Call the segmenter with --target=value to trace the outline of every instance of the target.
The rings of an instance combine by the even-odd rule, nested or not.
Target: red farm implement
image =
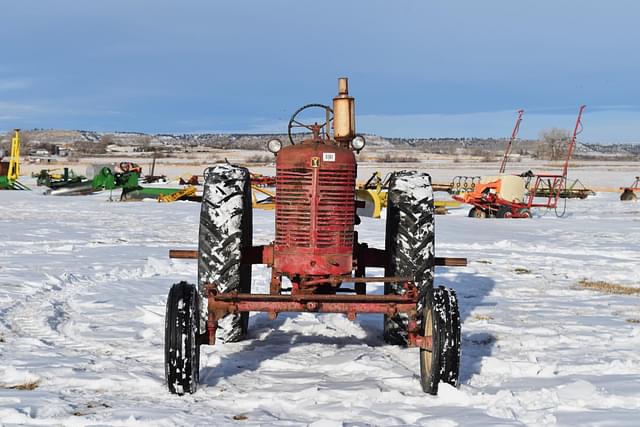
[[[525,110],[521,109],[517,111],[518,115],[510,138],[505,149],[505,152],[500,166],[499,173],[501,174],[505,173],[506,165],[508,161],[512,148],[514,142],[517,138],[524,111]]]
[[[557,209],[559,200],[562,195],[567,193],[567,174],[577,137],[582,129],[582,115],[586,106],[582,105],[579,110],[572,136],[569,141],[561,174],[524,174],[520,176],[502,175],[491,177],[485,177],[474,185],[473,191],[453,196],[456,200],[472,205],[469,216],[480,218],[492,217],[505,218],[530,218],[532,208]],[[510,146],[517,134],[522,116],[521,109],[502,163],[500,171],[503,171],[510,150]]]
[[[340,78],[338,96],[333,99],[333,107],[312,103],[295,112],[289,122],[289,146],[276,139],[268,141],[268,148],[276,157],[275,240],[269,245],[253,246],[252,239],[251,178],[247,169],[228,164],[207,168],[200,221],[198,251],[171,251],[173,258],[198,258],[198,284],[177,283],[171,288],[167,304],[165,339],[165,363],[167,384],[171,393],[195,393],[198,384],[199,346],[245,339],[247,333],[249,312],[264,312],[273,320],[282,312],[342,313],[352,320],[360,313],[383,313],[383,335],[386,343],[419,347],[421,382],[424,392],[436,394],[440,380],[457,386],[460,358],[460,319],[456,294],[452,289],[434,286],[434,266],[439,265],[466,265],[466,260],[459,258],[437,258],[434,254],[434,204],[430,175],[409,171],[396,172],[390,179],[385,249],[375,249],[360,241],[355,227],[359,222],[355,192],[356,162],[354,153],[364,149],[365,139],[355,134],[354,99],[348,94],[347,79]],[[251,293],[251,267],[254,263],[272,267],[269,294]],[[324,123],[307,124],[298,115],[308,109],[319,110],[324,118]],[[384,277],[367,277],[367,267],[385,268]],[[303,127],[306,139],[296,144],[291,132]],[[384,295],[372,294],[369,284],[384,283]]]
[[[271,176],[266,176],[261,174],[255,173],[251,173],[250,176],[252,186],[261,187],[272,187],[276,185],[276,178]]]

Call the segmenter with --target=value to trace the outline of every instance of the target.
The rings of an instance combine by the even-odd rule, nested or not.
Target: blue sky
[[[336,77],[346,75],[357,104],[359,131],[390,136],[508,136],[518,107],[526,110],[520,136],[535,137],[544,127],[572,127],[579,104],[588,104],[583,140],[587,142],[640,142],[640,1],[545,0],[529,1],[500,0],[398,1],[355,0],[307,1],[255,0],[170,2],[156,0],[68,1],[0,0],[3,19],[0,28],[0,129],[24,127],[161,132],[237,131],[256,132],[282,131],[290,113],[300,105],[312,102],[329,102],[336,91]]]

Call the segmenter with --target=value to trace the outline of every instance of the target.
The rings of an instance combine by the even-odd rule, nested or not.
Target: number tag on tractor
[[[323,153],[323,161],[328,162],[335,162],[335,153],[334,153],[327,152]]]

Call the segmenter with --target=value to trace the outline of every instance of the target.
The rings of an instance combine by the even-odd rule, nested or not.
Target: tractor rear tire
[[[186,393],[191,394],[196,392],[199,379],[199,358],[198,329],[200,305],[198,292],[195,286],[181,281],[171,287],[166,305],[165,328],[165,377],[169,391],[173,394],[182,395]]]
[[[431,183],[431,178],[428,174],[414,171],[402,171],[392,174],[389,183],[385,246],[389,260],[384,272],[387,277],[395,276],[411,278],[418,288],[421,296],[426,294],[428,290],[432,288],[435,262],[434,251],[434,201]],[[384,317],[384,341],[390,344],[407,345],[408,316],[404,314]],[[403,293],[402,283],[385,283],[384,290],[385,295],[397,295]]]
[[[250,176],[248,169],[228,164],[220,164],[205,170],[205,180],[200,219],[198,273],[198,285],[203,307],[200,325],[200,332],[206,332],[207,308],[207,300],[204,288],[204,284],[215,284],[219,293],[251,293],[251,265],[241,263],[243,252],[252,246],[252,202]],[[222,342],[235,342],[246,338],[248,327],[249,312],[242,312],[228,315],[218,321],[217,337]]]

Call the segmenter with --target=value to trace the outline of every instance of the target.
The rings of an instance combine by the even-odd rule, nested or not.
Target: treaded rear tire
[[[389,258],[385,273],[386,277],[395,276],[412,278],[423,296],[433,285],[433,277],[435,261],[434,252],[434,201],[431,183],[431,178],[428,174],[414,171],[400,171],[392,174],[389,182],[385,248]],[[384,341],[390,344],[407,345],[408,318],[406,314],[384,317]],[[396,283],[385,283],[384,289],[385,295],[403,293],[401,285]]]
[[[203,305],[200,328],[203,333],[206,329],[207,312],[204,285],[208,283],[216,284],[220,292],[251,293],[251,265],[241,263],[242,252],[252,246],[252,207],[250,174],[248,169],[228,164],[220,164],[205,170],[205,180],[200,219],[198,273],[198,285]],[[217,337],[221,342],[234,342],[244,339],[247,335],[249,312],[229,314],[218,322]]]
[[[191,394],[196,392],[199,379],[199,348],[198,341],[199,298],[196,286],[183,282],[172,285],[169,293],[166,306],[165,325],[165,377],[169,391],[173,394],[182,395],[186,393]]]

